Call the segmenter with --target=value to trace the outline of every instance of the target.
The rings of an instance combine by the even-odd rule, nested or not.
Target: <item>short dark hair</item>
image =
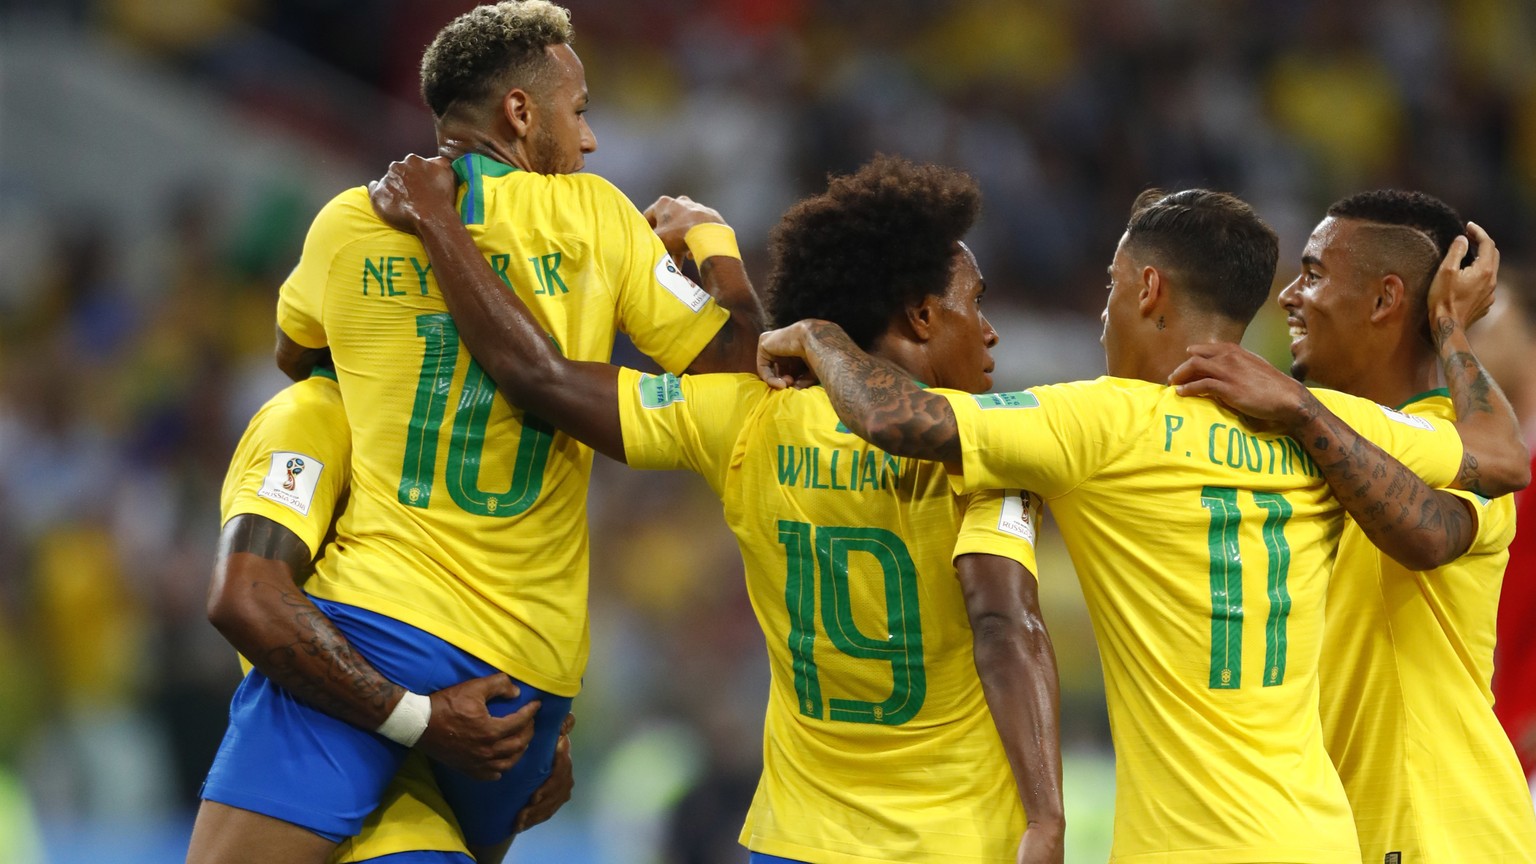
[[[1425,234],[1434,244],[1441,261],[1447,255],[1456,237],[1465,235],[1465,222],[1456,210],[1437,198],[1421,192],[1389,189],[1358,193],[1336,201],[1327,209],[1327,216],[1411,228]],[[1476,248],[1469,245],[1468,256],[1462,261],[1462,267],[1472,262]]]
[[[1187,295],[1201,310],[1217,313],[1246,325],[1267,300],[1272,288],[1278,260],[1278,237],[1259,217],[1250,205],[1233,195],[1204,189],[1191,189],[1169,194],[1157,189],[1148,189],[1136,198],[1126,232],[1126,244],[1155,257],[1162,266],[1176,273]]]
[[[511,0],[480,6],[454,19],[438,33],[424,53],[421,66],[421,94],[434,116],[442,118],[454,103],[479,103],[513,86],[533,87],[547,60],[546,49],[552,45],[569,44],[573,38],[569,10],[544,0]]]
[[[980,191],[975,181],[962,171],[930,164],[917,164],[896,156],[878,155],[853,174],[831,177],[826,192],[797,202],[781,219],[770,237],[771,268],[766,301],[776,327],[806,318],[824,318],[840,325],[859,346],[866,349],[886,330],[897,311],[947,289],[958,244],[975,223],[980,211]]]

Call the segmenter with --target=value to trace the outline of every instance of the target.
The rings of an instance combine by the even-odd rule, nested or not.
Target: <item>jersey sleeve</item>
[[[940,390],[931,391],[945,396],[954,411],[962,444],[962,473],[949,475],[956,492],[967,493],[983,489],[1029,489],[1048,500],[1070,491],[1093,474],[1123,447],[1134,421],[1128,402],[1105,379],[1097,381],[1045,386],[1009,393],[973,394]]]
[[[1466,554],[1471,555],[1495,554],[1508,548],[1513,541],[1516,530],[1515,507],[1511,495],[1496,499],[1489,499],[1471,492],[1454,489],[1444,489],[1449,493],[1468,502],[1477,522],[1477,526],[1473,541]]]
[[[1360,435],[1378,446],[1424,480],[1431,487],[1447,487],[1453,482],[1459,471],[1463,455],[1463,445],[1451,421],[1427,416],[1405,414],[1367,399],[1321,388],[1311,388],[1313,392],[1324,405]]]
[[[292,340],[307,348],[322,348],[328,345],[324,324],[324,300],[332,266],[343,246],[357,238],[357,226],[360,216],[357,199],[360,193],[366,207],[366,190],[359,187],[342,193],[326,205],[315,218],[306,237],[299,261],[280,288],[277,313],[277,326]]]
[[[222,523],[242,514],[260,515],[292,531],[308,548],[312,557],[319,552],[340,502],[349,487],[350,436],[338,394],[325,402],[286,402],[264,406],[252,420],[240,442],[226,476],[221,503]],[[292,387],[309,386],[308,381]]]
[[[963,518],[953,554],[955,558],[967,554],[990,554],[1016,561],[1037,576],[1036,540],[1041,508],[1041,499],[1027,491],[1017,490],[985,490],[962,497]]]
[[[747,413],[766,394],[767,386],[753,374],[718,374],[678,376],[670,374],[650,375],[622,368],[618,385],[621,424],[627,464],[639,469],[686,469],[702,475],[717,492],[722,489],[732,453]]]
[[[611,237],[613,254],[620,257],[612,263],[611,279],[617,293],[619,328],[629,336],[638,348],[670,373],[681,374],[728,320],[729,312],[718,304],[706,291],[684,275],[644,217],[616,187],[593,175],[589,181],[600,185],[600,206],[614,210],[607,224],[623,225],[622,238]]]

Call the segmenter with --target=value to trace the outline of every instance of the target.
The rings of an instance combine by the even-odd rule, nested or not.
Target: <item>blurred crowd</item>
[[[1305,236],[1331,199],[1366,188],[1398,185],[1434,193],[1489,229],[1512,263],[1536,250],[1536,7],[1525,0],[679,0],[571,0],[600,150],[587,163],[643,206],[657,195],[687,193],[718,208],[737,227],[751,272],[762,282],[768,231],[789,203],[879,150],[964,167],[979,179],[986,199],[974,241],[1004,343],[1045,319],[1087,346],[1070,375],[1091,377],[1107,263],[1135,193],[1146,187],[1212,186],[1242,194],[1282,235],[1281,283],[1291,278]],[[217,741],[237,672],[232,653],[204,619],[204,593],[216,540],[219,482],[245,420],[282,382],[270,360],[275,289],[297,256],[309,216],[338,188],[300,187],[274,176],[265,195],[236,201],[216,176],[196,176],[137,207],[130,227],[109,183],[88,199],[62,202],[49,195],[50,179],[13,175],[0,158],[0,218],[37,241],[0,271],[0,826],[4,826],[9,773],[46,820],[185,817]],[[742,861],[734,836],[754,782],[767,669],[734,547],[705,485],[688,477],[644,476],[600,464],[593,487],[593,662],[577,707],[578,807],[595,812],[627,851],[594,860],[631,860],[636,843],[671,862]],[[415,94],[419,52],[443,23],[474,4],[461,0],[67,0],[47,9],[0,1],[0,22],[14,39],[43,18],[84,50],[122,52],[316,155],[356,183],[381,174],[390,158],[433,149],[430,120]],[[1042,581],[1061,665],[1069,745],[1107,748],[1096,655],[1065,556],[1052,546],[1042,556]],[[1055,340],[1042,335],[1007,350],[998,383],[1016,387],[1062,373]],[[45,143],[52,129],[14,129],[9,139]]]

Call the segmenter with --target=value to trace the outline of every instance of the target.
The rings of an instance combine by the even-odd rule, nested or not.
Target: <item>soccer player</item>
[[[756,862],[909,862],[1061,862],[1063,829],[1055,660],[1037,604],[1034,570],[1035,499],[1017,490],[953,497],[940,465],[896,458],[867,447],[839,424],[822,390],[775,392],[754,375],[649,376],[604,364],[570,362],[553,350],[534,316],[504,290],[454,217],[452,176],[442,164],[411,157],[373,188],[374,203],[393,224],[421,235],[463,340],[511,400],[633,467],[688,469],[703,475],[720,498],[743,555],[751,600],[766,638],[772,677],[764,734],[764,770],[741,837]],[[963,237],[976,219],[980,195],[973,181],[959,172],[881,157],[792,208],[775,231],[769,304],[776,320],[819,314],[842,322],[861,344],[912,378],[969,392],[988,390],[996,335],[978,308],[985,285]]]
[[[278,303],[278,364],[296,380],[325,347],[334,359],[352,441],[351,499],[295,613],[317,616],[341,635],[318,646],[337,677],[355,680],[353,705],[367,720],[344,723],[303,699],[304,679],[259,668],[243,682],[236,713],[210,773],[194,838],[218,836],[249,858],[211,854],[194,841],[192,862],[256,860],[282,836],[291,861],[319,861],[371,811],[412,744],[430,730],[438,701],[427,693],[501,672],[514,678],[486,704],[499,717],[537,703],[533,736],[519,761],[504,772],[505,748],[471,775],[434,761],[434,774],[477,860],[493,859],[510,841],[516,815],[550,770],[559,730],[579,685],[588,653],[585,490],[592,452],[539,420],[510,408],[460,345],[419,243],[378,221],[361,186],[338,195],[318,215]],[[601,178],[576,174],[596,145],[585,118],[587,90],[566,10],[542,0],[478,6],[439,32],[422,61],[423,97],[434,113],[440,151],[456,156],[466,184],[462,216],[499,275],[524,296],[561,350],[571,357],[606,360],[620,328],[669,371],[749,368],[755,303],[739,259],[701,255],[703,279],[722,303],[681,275],[665,243],[681,248],[692,224],[719,219],[706,209],[671,200],[653,212],[665,242],[621,193]],[[253,659],[266,656],[273,645],[236,646]],[[501,775],[495,786],[476,778]]]
[[[1277,239],[1244,202],[1223,193],[1190,190],[1169,195],[1149,191],[1139,198],[1112,261],[1103,338],[1110,377],[989,396],[922,390],[861,350],[839,327],[822,321],[805,321],[763,335],[759,351],[764,377],[778,385],[805,383],[807,363],[847,426],[888,453],[945,462],[958,491],[1027,487],[1046,500],[1056,516],[1084,589],[1104,668],[1117,777],[1114,859],[1119,862],[1359,862],[1347,798],[1322,744],[1318,705],[1318,667],[1326,584],[1346,504],[1370,533],[1408,553],[1456,547],[1470,533],[1463,510],[1445,511],[1408,467],[1441,486],[1456,477],[1463,448],[1448,422],[1401,416],[1365,400],[1324,391],[1313,393],[1234,344],[1269,293],[1277,258]],[[1211,399],[1187,397],[1167,383],[1179,371],[1189,393],[1211,393],[1241,405],[1241,414]],[[1404,461],[1406,468],[1354,433],[1356,429]]]
[[[319,644],[333,637],[307,606],[298,587],[332,528],[337,512],[345,504],[351,447],[335,372],[318,365],[310,378],[280,391],[254,415],[235,451],[221,494],[222,547],[210,587],[210,618],[237,643],[247,641],[239,633],[248,627],[288,630],[263,641],[282,644],[262,660],[287,666],[313,662],[310,658],[330,651]],[[333,862],[362,862],[389,855],[392,864],[470,864],[471,858],[421,753],[413,753],[389,787],[380,808],[368,817],[357,837],[346,840],[332,855]],[[563,733],[552,774],[519,818],[519,831],[547,819],[569,798],[572,782],[568,740]],[[516,720],[487,717],[481,692],[495,682],[480,680],[448,689],[464,692],[462,701],[448,693],[434,735],[441,735],[461,702],[492,726],[516,725],[523,740],[532,730],[527,715]],[[310,703],[345,711],[344,700],[331,695],[350,686],[350,680],[311,680],[314,687],[303,694]],[[472,723],[453,727],[448,747],[469,748],[455,739],[485,737]],[[282,847],[260,850],[271,860],[288,860]],[[211,836],[198,842],[228,842],[230,838]],[[351,650],[343,644],[333,651],[347,657]],[[484,760],[469,753],[467,765]]]
[[[1348,793],[1364,861],[1443,862],[1481,861],[1536,862],[1536,817],[1518,760],[1493,711],[1491,683],[1498,599],[1516,523],[1513,497],[1484,498],[1475,484],[1470,492],[1449,491],[1472,513],[1476,533],[1465,553],[1432,569],[1412,570],[1380,552],[1351,521],[1342,535],[1327,598],[1321,704],[1325,744]],[[1513,411],[1471,355],[1461,324],[1473,319],[1449,305],[1458,298],[1429,288],[1438,266],[1465,230],[1482,239],[1483,231],[1428,194],[1390,190],[1357,194],[1334,203],[1307,241],[1300,274],[1277,298],[1290,317],[1294,377],[1391,405],[1413,417],[1504,423],[1518,437]],[[1443,376],[1460,384],[1450,392],[1439,386]]]

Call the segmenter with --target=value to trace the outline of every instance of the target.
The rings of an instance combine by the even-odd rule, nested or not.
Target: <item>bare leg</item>
[[[336,844],[302,827],[264,815],[205,800],[201,805],[194,825],[186,864],[268,864],[273,861],[288,864],[326,864]]]

